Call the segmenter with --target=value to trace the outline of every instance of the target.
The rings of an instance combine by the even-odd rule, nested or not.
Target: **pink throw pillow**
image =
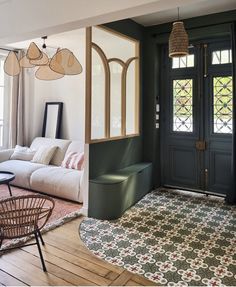
[[[73,152],[69,152],[64,159],[61,165],[61,167],[72,169],[81,170],[83,169],[84,159],[84,155],[83,151],[82,153]]]

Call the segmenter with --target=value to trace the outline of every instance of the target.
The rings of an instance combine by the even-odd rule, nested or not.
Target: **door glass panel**
[[[183,68],[187,68],[194,67],[194,54],[191,54],[189,55],[177,58],[173,58],[172,61],[172,68],[174,69]]]
[[[231,134],[232,132],[232,108],[233,110],[232,101],[232,76],[227,76],[229,77],[214,77],[213,80],[213,86],[214,108],[214,133],[222,133]]]
[[[220,64],[228,64],[232,62],[232,50],[230,49],[226,50],[222,50],[214,51],[212,53],[212,63],[213,65]]]
[[[173,80],[173,131],[184,132],[192,132],[193,130],[193,112],[192,105],[193,99],[192,101],[193,95],[192,88],[193,84],[193,80],[191,79],[182,79],[180,80]]]

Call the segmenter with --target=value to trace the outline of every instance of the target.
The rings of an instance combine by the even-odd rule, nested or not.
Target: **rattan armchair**
[[[16,248],[16,247],[4,249],[1,249],[2,244],[4,239],[16,239],[34,235],[36,242],[24,245],[22,246],[37,245],[42,265],[44,271],[46,271],[46,267],[44,261],[40,245],[39,238],[43,246],[44,244],[40,230],[44,227],[52,213],[55,203],[53,199],[45,195],[26,195],[24,196],[10,197],[10,198],[0,201],[0,252]]]

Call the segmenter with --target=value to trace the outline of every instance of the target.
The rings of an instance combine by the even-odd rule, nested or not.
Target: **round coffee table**
[[[0,171],[0,184],[5,184],[9,187],[8,188],[9,191],[11,197],[12,195],[11,189],[10,185],[10,182],[14,180],[15,178],[15,174],[11,172],[4,171]]]

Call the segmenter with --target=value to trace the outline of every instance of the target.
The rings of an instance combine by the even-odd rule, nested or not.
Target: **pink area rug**
[[[53,198],[55,202],[55,206],[52,214],[48,222],[44,228],[43,227],[42,233],[44,233],[57,227],[62,225],[67,222],[73,219],[82,215],[81,210],[82,206],[83,205],[78,203],[65,200],[53,197],[51,198]],[[16,187],[11,187],[12,193],[13,196],[17,196],[33,194],[38,193],[36,192],[35,192],[20,188]],[[2,249],[12,247],[26,241],[30,239],[31,238],[24,238],[20,240],[5,240],[3,243]],[[9,193],[8,189],[6,185],[0,185],[0,200],[4,199],[9,198]]]

